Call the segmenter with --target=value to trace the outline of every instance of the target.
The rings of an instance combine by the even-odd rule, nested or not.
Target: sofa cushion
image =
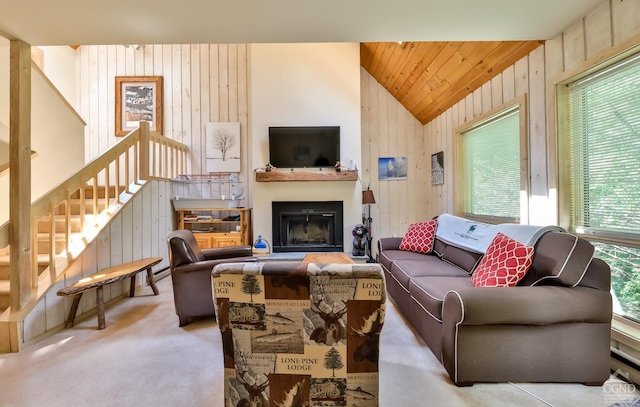
[[[534,252],[534,248],[523,244],[499,232],[492,241],[480,263],[475,271],[472,275],[472,284],[476,287],[513,287],[522,279],[529,269],[531,265]]]
[[[440,322],[442,321],[442,305],[446,294],[452,290],[456,291],[465,288],[472,287],[471,279],[466,274],[465,278],[437,276],[433,276],[417,277],[412,279],[409,284],[409,290],[410,294],[414,299],[424,310],[430,314]]]
[[[593,288],[609,292],[611,287],[611,273],[609,265],[602,260],[596,257],[594,257],[588,267],[584,276],[577,285],[586,287]]]
[[[422,260],[426,257],[432,255],[428,255],[412,252],[397,250],[385,250],[379,253],[379,262],[386,270],[390,270],[392,265],[394,261],[401,260]]]
[[[452,245],[447,245],[441,255],[442,259],[455,265],[465,270],[469,274],[471,274],[481,259],[483,255],[481,253],[477,253],[465,250]]]
[[[468,278],[468,274],[464,271],[452,265],[442,261],[436,256],[423,256],[424,258],[420,260],[398,260],[393,262],[389,270],[399,283],[407,289],[409,288],[409,281],[413,278],[417,277],[432,276],[464,277]]]
[[[578,285],[584,276],[594,254],[594,247],[586,240],[571,234],[556,232],[547,232],[536,242],[534,259],[530,270],[518,285],[556,285],[572,287]]]
[[[437,226],[437,218],[430,221],[414,223],[410,225],[402,240],[399,248],[402,250],[426,254],[431,252],[433,248]]]
[[[433,248],[432,253],[436,254],[438,257],[442,257],[443,254],[448,245],[441,240],[436,237],[434,241],[434,244]]]

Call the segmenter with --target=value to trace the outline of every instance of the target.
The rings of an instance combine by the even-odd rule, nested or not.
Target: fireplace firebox
[[[343,201],[318,201],[314,202],[272,202],[272,226],[273,252],[342,252],[344,248],[343,241]]]

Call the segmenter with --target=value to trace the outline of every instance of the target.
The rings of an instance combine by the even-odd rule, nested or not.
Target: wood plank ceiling
[[[428,123],[463,98],[544,43],[544,41],[498,41],[496,42],[419,42],[361,43],[361,66],[367,71],[410,112],[423,124]]]

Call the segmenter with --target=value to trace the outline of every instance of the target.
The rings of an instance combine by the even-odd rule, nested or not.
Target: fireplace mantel
[[[300,181],[358,181],[358,171],[336,171],[332,169],[321,171],[306,171],[302,170],[296,171],[256,171],[256,182],[277,182]]]

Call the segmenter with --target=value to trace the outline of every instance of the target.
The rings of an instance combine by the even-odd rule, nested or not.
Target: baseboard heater
[[[168,270],[170,270],[170,267],[167,267],[160,269],[153,272],[154,276],[158,276],[157,275],[162,273]]]
[[[620,350],[612,347],[611,350],[611,368],[613,372],[620,371],[624,375],[618,375],[617,377],[622,380],[627,379],[637,385],[640,385],[640,361]],[[628,376],[623,376],[628,374]]]

